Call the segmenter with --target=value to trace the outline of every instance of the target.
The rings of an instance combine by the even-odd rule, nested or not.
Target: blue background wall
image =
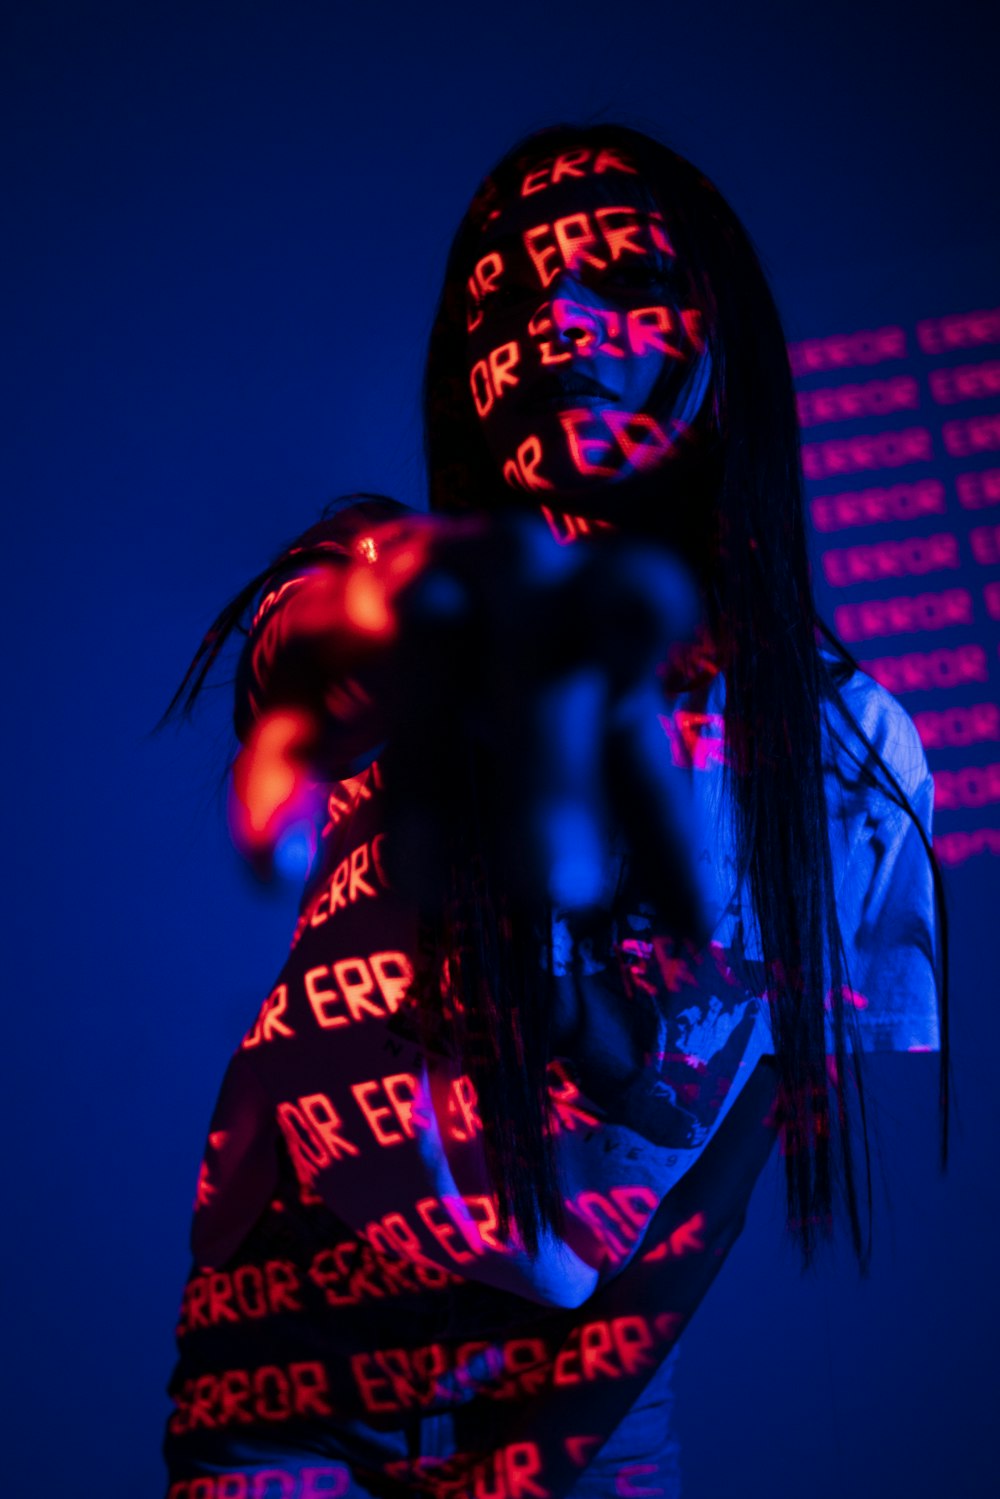
[[[333,494],[362,486],[422,504],[418,381],[445,248],[478,176],[517,134],[561,116],[621,118],[666,137],[719,181],[763,247],[793,339],[993,305],[1000,300],[996,190],[997,26],[988,3],[791,5],[629,3],[229,4],[54,5],[7,5],[2,48],[4,199],[12,228],[4,253],[6,749],[8,1216],[4,1237],[9,1430],[0,1467],[3,1492],[132,1498],[162,1491],[159,1444],[196,1167],[222,1067],[282,959],[294,897],[255,890],[227,844],[218,786],[227,751],[227,690],[213,692],[194,729],[147,738],[213,611]],[[951,870],[958,1131],[950,1176],[935,1172],[935,1063],[930,1057],[881,1057],[874,1067],[895,1216],[880,1215],[874,1276],[859,1286],[847,1255],[805,1282],[783,1240],[778,1172],[762,1182],[745,1238],[684,1343],[679,1411],[690,1495],[984,1496],[995,1400],[995,1232],[996,860],[983,855]]]

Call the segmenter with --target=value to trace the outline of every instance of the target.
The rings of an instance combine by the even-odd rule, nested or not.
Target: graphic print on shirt
[[[706,1143],[739,1070],[760,1012],[761,999],[736,977],[745,972],[741,926],[736,927],[734,945],[727,950],[713,940],[704,951],[656,930],[655,910],[639,901],[634,914],[590,924],[588,934],[570,929],[581,924],[556,914],[552,946],[558,1002],[557,1040],[573,1063],[584,1096],[601,1107],[605,1122],[624,1124],[656,1146],[694,1150]]]

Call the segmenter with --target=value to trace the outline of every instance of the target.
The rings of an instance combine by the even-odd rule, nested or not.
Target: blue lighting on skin
[[[603,877],[600,841],[593,819],[586,807],[578,803],[565,803],[548,807],[543,814],[544,838],[548,848],[557,851],[551,866],[548,883],[550,899],[557,908],[574,909],[590,905],[598,900],[602,889]]]
[[[280,877],[290,882],[301,883],[307,876],[316,852],[316,834],[314,826],[309,821],[300,821],[290,825],[281,835],[274,848],[273,861],[275,870]]]

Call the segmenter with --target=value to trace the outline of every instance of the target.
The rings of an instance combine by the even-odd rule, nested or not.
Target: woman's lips
[[[541,376],[529,385],[525,385],[518,404],[531,407],[566,406],[577,404],[588,404],[600,400],[618,400],[618,395],[593,378],[578,372],[563,375],[551,374]]]

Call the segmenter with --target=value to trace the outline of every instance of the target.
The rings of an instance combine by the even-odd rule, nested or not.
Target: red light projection
[[[806,478],[815,480],[878,469],[899,467],[915,463],[929,462],[934,457],[930,431],[922,426],[899,431],[886,431],[868,436],[830,440],[802,445],[803,472]]]
[[[969,538],[973,556],[976,562],[982,565],[1000,565],[1000,524],[973,528]]]
[[[638,176],[638,168],[621,153],[612,149],[592,150],[588,148],[582,148],[544,160],[525,175],[521,185],[521,196],[526,197],[540,192],[569,178],[580,179],[591,173],[596,176],[612,171]]]
[[[293,1472],[281,1468],[263,1467],[248,1471],[233,1471],[177,1481],[169,1487],[167,1499],[343,1499],[350,1494],[352,1483],[350,1470],[345,1464],[299,1467]]]
[[[836,629],[845,641],[850,642],[875,636],[919,632],[942,629],[973,623],[972,595],[967,589],[952,589],[937,593],[928,593],[840,606],[833,612]]]
[[[534,1440],[501,1445],[484,1460],[474,1453],[459,1453],[447,1458],[426,1455],[412,1460],[385,1464],[385,1473],[413,1486],[414,1490],[445,1499],[551,1499],[550,1490],[538,1481],[543,1471],[541,1448]]]
[[[669,433],[648,413],[583,407],[558,411],[558,418],[576,471],[584,476],[613,477],[621,471],[622,461],[638,470],[653,468],[669,457],[686,428],[684,422],[674,421]],[[533,435],[518,448],[516,460],[508,460],[504,467],[504,477],[516,487],[532,490],[548,490],[555,486],[538,471],[543,460],[541,440]],[[614,466],[596,460],[611,456],[617,460]]]
[[[265,593],[252,619],[250,628],[251,632],[256,629],[266,614],[283,598],[289,593],[301,588],[305,581],[304,577],[295,577],[287,580],[278,587]]]
[[[221,1255],[218,1266],[193,1271],[182,1304],[178,1332],[186,1349],[219,1348],[224,1333],[279,1318],[287,1352],[256,1367],[240,1354],[177,1378],[171,1440],[217,1432],[260,1435],[290,1422],[404,1417],[478,1403],[485,1411],[483,1448],[440,1459],[392,1459],[391,1471],[407,1488],[439,1495],[567,1492],[579,1467],[623,1416],[670,1351],[731,1246],[738,1217],[730,1193],[747,1193],[773,1142],[771,1072],[757,1069],[712,1144],[668,1199],[643,1181],[608,1179],[602,1191],[581,1180],[566,1199],[568,1215],[575,1227],[566,1242],[593,1245],[595,1263],[614,1271],[580,1309],[498,1332],[478,1327],[464,1336],[410,1333],[405,1315],[380,1324],[385,1331],[366,1346],[347,1348],[337,1366],[315,1360],[295,1329],[315,1328],[315,1309],[394,1307],[420,1289],[461,1293],[486,1253],[512,1255],[524,1247],[498,1239],[498,1217],[493,1196],[480,1193],[392,1195],[393,1208],[358,1228],[353,1239],[319,1232],[319,1245],[293,1261],[266,1236],[261,1257]],[[419,1074],[400,1071],[362,1081],[350,1070],[343,1080],[343,1104],[332,1075],[328,1092],[307,1091],[279,1106],[280,1121],[296,1172],[309,1183],[324,1165],[350,1166],[359,1138],[395,1152],[422,1126]],[[550,1072],[559,1129],[589,1135],[603,1128],[579,1094],[567,1065],[557,1060]],[[482,1133],[470,1080],[444,1078],[451,1103],[436,1110],[443,1130],[460,1142]],[[233,1479],[233,1492],[250,1493],[263,1472],[299,1499],[303,1475],[278,1469],[213,1474],[212,1484]],[[727,1151],[736,1141],[747,1171],[719,1171],[707,1158],[712,1149]],[[689,955],[662,948],[649,956],[668,963],[676,984]],[[609,1485],[627,1488],[639,1465],[632,1461],[608,1473]],[[549,1401],[553,1420],[540,1432],[531,1401]],[[286,1180],[272,1206],[293,1205],[294,1185]],[[294,1009],[294,984],[289,980],[289,1010],[299,1031],[305,999]],[[319,1216],[329,1212],[314,1194],[302,1194]],[[761,1146],[756,1170],[745,1155]],[[328,1465],[316,1473],[337,1482]]]
[[[196,1212],[210,1203],[217,1190],[211,1181],[209,1168],[206,1161],[200,1164],[193,1207]]]
[[[1000,356],[1000,307],[920,320],[911,331],[896,327],[808,341],[790,347],[802,425],[847,423],[845,432],[802,447],[811,516],[816,533],[862,532],[856,545],[817,549],[822,576],[819,603],[847,643],[892,636],[930,637],[930,647],[863,660],[862,666],[893,693],[918,696],[910,710],[936,776],[935,843],[944,861],[952,864],[995,851],[1000,830],[995,764],[955,764],[1000,739],[1000,577],[1000,525],[974,523],[977,514],[1000,504],[1000,468],[988,460],[1000,450]],[[956,587],[901,595],[893,580],[950,572]],[[906,366],[871,379],[849,378],[859,367],[906,360]],[[863,482],[872,469],[905,469],[898,482],[873,486]],[[821,588],[858,590],[859,602],[842,603],[823,599]],[[909,425],[909,413],[937,409],[937,425]],[[973,813],[997,819],[998,827],[968,827]],[[945,699],[944,706],[923,706],[921,693]],[[829,379],[833,370],[845,371],[842,384]],[[877,526],[883,535],[866,537],[863,529]]]
[[[922,574],[945,569],[957,569],[960,565],[958,537],[953,533],[938,533],[928,536],[912,536],[899,541],[885,542],[825,552],[822,561],[827,581],[836,586],[844,586],[861,582],[872,582],[883,578]]]
[[[414,1106],[421,1092],[419,1079],[415,1075],[402,1073],[351,1085],[351,1091],[368,1124],[377,1143],[383,1147],[401,1144],[413,1138],[417,1129],[427,1129],[430,1124],[430,1117],[423,1109]],[[384,1091],[388,1104],[381,1105],[372,1101],[372,1095],[378,1095],[380,1089]],[[382,1119],[397,1122],[401,1128],[384,1128]]]
[[[573,1132],[579,1127],[597,1128],[600,1124],[598,1117],[586,1110],[578,1101],[581,1097],[579,1088],[560,1059],[556,1058],[549,1064],[548,1071],[549,1077],[548,1090],[555,1108],[554,1133],[566,1130]]]
[[[865,995],[844,984],[840,991],[844,1003],[852,1006],[857,1009],[868,1009],[869,1001]],[[836,1059],[832,1056],[827,1057],[827,1069],[832,1081],[836,1084]],[[832,1010],[833,990],[829,990],[825,998],[825,1009],[829,1014]]]
[[[481,419],[489,415],[495,401],[500,399],[506,387],[515,387],[519,384],[518,376],[513,372],[520,360],[520,351],[516,341],[511,341],[491,351],[487,359],[478,361],[472,368],[470,375],[470,385],[477,412]]]
[[[565,1444],[566,1451],[576,1466],[583,1468],[590,1459],[592,1446],[599,1445],[600,1439],[595,1437],[581,1436],[566,1437]]]
[[[1000,449],[1000,414],[990,414],[945,422],[941,428],[946,452],[953,457],[968,457]]]
[[[562,364],[592,353],[607,355],[616,359],[661,352],[681,360],[690,349],[701,351],[704,347],[701,312],[694,308],[677,313],[662,304],[623,311],[583,304],[570,298],[557,297],[543,303],[528,323],[528,331],[536,341],[542,366]],[[551,334],[564,332],[573,329],[573,347],[557,353]]]
[[[649,1188],[640,1184],[633,1187],[616,1187],[606,1194],[593,1190],[582,1191],[576,1198],[566,1200],[566,1207],[590,1229],[604,1249],[608,1263],[616,1264],[625,1258],[634,1244],[642,1235],[658,1205],[657,1195]]]
[[[541,513],[547,524],[554,539],[562,545],[568,544],[580,537],[601,530],[612,532],[615,528],[610,522],[553,511],[546,506],[541,506]]]
[[[885,416],[901,410],[915,410],[919,408],[919,384],[914,376],[895,376],[891,378],[799,393],[797,399],[799,418],[802,427],[868,415]]]
[[[925,353],[936,355],[957,350],[1000,342],[1000,309],[987,310],[919,321],[916,330],[918,345]]]
[[[370,1243],[360,1239],[344,1241],[316,1253],[308,1269],[308,1278],[321,1292],[327,1304],[333,1307],[357,1306],[367,1301],[382,1301],[389,1297],[407,1296],[420,1289],[438,1289],[461,1282],[461,1276],[425,1259],[392,1257],[375,1253]]]
[[[1000,828],[984,828],[970,832],[954,832],[942,834],[935,838],[935,849],[943,863],[950,865],[960,864],[980,853],[988,853],[1000,857]]]
[[[616,1379],[640,1369],[654,1367],[650,1355],[657,1341],[648,1318],[637,1315],[614,1319],[609,1322],[591,1322],[574,1329],[555,1361],[553,1380],[555,1385],[575,1384],[604,1377]]]
[[[657,977],[669,993],[674,994],[686,987],[695,987],[705,979],[713,986],[721,979],[727,988],[741,988],[739,981],[729,965],[725,949],[716,941],[710,941],[705,949],[699,949],[689,942],[679,942],[667,936],[658,936],[649,941],[637,938],[626,939],[619,944],[626,992],[632,994],[633,986],[655,993]],[[658,1058],[663,1061],[665,1054],[661,1053]]]
[[[352,1357],[351,1371],[368,1414],[424,1409],[445,1400],[464,1401],[471,1390],[497,1402],[521,1398],[548,1386],[574,1386],[606,1379],[615,1380],[656,1366],[652,1355],[663,1334],[653,1320],[638,1314],[582,1323],[571,1330],[563,1346],[555,1351],[540,1337],[518,1337],[493,1344],[480,1340],[452,1346],[438,1342],[420,1347],[382,1349]]]
[[[310,742],[314,735],[314,726],[309,716],[301,712],[281,711],[267,716],[260,721],[246,750],[240,754],[234,766],[231,817],[235,835],[240,846],[275,843],[274,827],[291,816],[307,816],[312,809],[315,784],[305,775],[299,757],[302,746]]]
[[[967,509],[979,509],[1000,503],[1000,469],[989,469],[978,472],[961,474],[956,477],[956,491],[960,504]]]
[[[946,512],[946,494],[944,484],[934,478],[914,482],[818,497],[811,502],[810,509],[813,523],[817,530],[826,532],[892,521],[914,519],[929,514],[940,514]]]
[[[361,803],[370,800],[374,791],[382,788],[381,772],[376,759],[361,775],[337,783],[327,796],[326,807],[327,821],[321,832],[321,837],[325,839],[345,820],[350,818]],[[378,856],[372,844],[372,858],[374,863]]]
[[[406,1417],[480,1401],[488,1450],[402,1460],[387,1469],[405,1491],[489,1499],[569,1493],[568,1471],[593,1454],[673,1346],[739,1231],[747,1193],[777,1134],[774,1069],[760,1063],[741,1092],[738,1026],[753,1026],[741,948],[673,942],[637,919],[616,946],[625,996],[671,995],[684,1025],[637,1037],[642,1062],[656,1062],[659,1091],[642,1101],[666,1136],[664,1095],[699,1142],[732,1092],[732,1110],[666,1195],[601,1090],[563,1058],[551,1062],[546,1079],[560,1146],[577,1169],[566,1186],[567,1243],[592,1277],[586,1297],[558,1302],[531,1283],[547,1312],[503,1326],[483,1292],[514,1285],[525,1257],[517,1236],[500,1239],[496,1200],[472,1181],[484,1125],[473,1081],[443,1065],[423,1067],[400,1027],[414,972],[385,872],[378,809],[369,805],[382,780],[376,765],[349,785],[323,787],[325,862],[312,880],[295,936],[297,965],[267,995],[233,1062],[259,1084],[268,1075],[265,1145],[284,1163],[244,1241],[213,1258],[210,1234],[182,1302],[178,1336],[217,1363],[180,1384],[172,1436],[281,1431],[283,1422],[376,1417],[389,1429]],[[929,429],[905,428],[814,445],[833,493],[813,497],[828,531],[905,523],[906,534],[863,535],[827,553],[818,571],[829,587],[855,590],[836,623],[856,638],[954,630],[941,648],[868,664],[943,699],[914,716],[925,745],[951,752],[1000,742],[1000,712],[976,679],[987,682],[996,655],[968,637],[1000,556],[1000,526],[958,526],[979,504],[957,510],[949,481],[922,473],[853,494],[844,478],[917,431],[934,447]],[[525,366],[551,352],[554,379],[581,348],[617,363],[693,356],[699,323],[642,295],[621,311],[554,294],[519,340],[489,333],[510,267],[504,250],[480,256],[469,281],[470,330],[485,333],[471,369],[476,409],[493,423],[522,398]],[[601,412],[581,398],[557,418],[580,474],[658,464],[682,429],[636,401]],[[897,357],[896,329],[817,345],[815,366],[826,383],[809,408],[818,424],[912,412],[915,379],[908,374],[835,388],[826,370]],[[598,209],[566,215],[553,205],[534,250],[582,270],[636,254],[638,216],[600,221]],[[265,1499],[342,1491],[343,1470],[329,1464],[300,1471],[220,1472],[174,1485],[174,1499]],[[722,716],[663,713],[661,749],[676,765],[711,775],[726,765]],[[984,812],[1000,799],[1000,764],[936,769],[940,813]],[[246,1147],[236,1119],[229,1142],[217,1131],[199,1185],[200,1225],[217,1210]],[[559,427],[555,424],[510,443],[509,482],[545,493]],[[599,170],[596,156],[567,152],[524,177],[526,201]],[[259,1367],[245,1352],[231,1353],[229,1369],[214,1351],[234,1327],[248,1340],[267,1319],[280,1319],[281,1352]],[[310,1355],[317,1305],[329,1328],[356,1322],[374,1331],[321,1362]],[[963,569],[979,569],[974,586],[902,597],[898,579]],[[990,829],[944,829],[938,845],[951,863],[997,847]],[[606,1477],[608,1492],[657,1493],[655,1464],[631,1461]],[[384,626],[388,598],[361,586],[350,606],[372,631]],[[544,508],[552,534],[568,542],[602,524]],[[436,1291],[443,1316],[412,1316],[411,1296]],[[419,1175],[428,1139],[448,1164],[437,1178]],[[463,1292],[487,1309],[482,1322],[460,1321]],[[309,1237],[294,1238],[297,1184]],[[374,913],[380,918],[377,943],[361,936]],[[544,1396],[545,1421],[524,1402]],[[861,1011],[866,996],[851,991],[846,1000]],[[361,1190],[384,1179],[392,1191]],[[802,1144],[784,1132],[784,1151]],[[958,701],[959,684],[977,701]]]
[[[640,470],[657,466],[672,452],[683,429],[682,424],[675,422],[669,435],[652,415],[645,413],[606,409],[595,410],[585,407],[560,411],[558,415],[575,465],[579,473],[600,476],[614,476],[620,468],[605,466],[587,456],[589,450],[594,459],[608,456],[616,446],[627,463]],[[589,427],[598,429],[585,436],[581,429]]]
[[[658,1246],[644,1255],[643,1259],[648,1263],[670,1257],[676,1258],[687,1254],[704,1252],[706,1248],[704,1237],[706,1222],[704,1214],[699,1212],[694,1214],[677,1228]]]
[[[726,764],[723,715],[717,714],[694,713],[677,710],[671,715],[658,715],[659,722],[669,740],[672,760],[675,766],[699,771]]]
[[[690,275],[679,262],[664,217],[644,183],[628,181],[641,175],[617,153],[581,148],[523,165],[522,191],[501,201],[498,191],[466,284],[467,367],[471,398],[488,447],[507,484],[516,489],[573,493],[618,482],[632,473],[660,465],[673,455],[702,407],[710,378],[710,357]],[[625,173],[611,202],[604,201],[598,179],[606,172]]]
[[[621,1467],[616,1476],[616,1485],[615,1492],[619,1499],[643,1499],[643,1496],[662,1496],[665,1491],[661,1486],[650,1487],[646,1484],[636,1485],[632,1480],[641,1476],[654,1476],[660,1472],[659,1463],[639,1463]]]
[[[359,845],[338,864],[330,881],[323,888],[304,914],[303,924],[314,928],[322,925],[334,917],[338,911],[348,909],[360,899],[375,899],[381,891],[389,888],[382,861],[383,833]]]
[[[802,341],[789,346],[789,356],[793,373],[796,377],[839,369],[870,365],[905,358],[907,354],[907,341],[905,331],[896,325],[870,331],[864,330],[845,335],[835,335],[824,338]]]
[[[523,240],[541,288],[548,289],[562,269],[573,273],[583,269],[603,271],[627,254],[644,256],[652,252],[662,252],[670,256],[674,254],[661,215],[653,211],[643,213],[632,205],[597,208],[592,213],[578,212],[556,219],[551,223],[540,223],[524,231]]]
[[[341,1119],[330,1099],[323,1092],[301,1097],[294,1102],[284,1101],[277,1105],[277,1119],[285,1138],[300,1183],[311,1189],[321,1169],[346,1156],[359,1156],[359,1147],[341,1134]]]
[[[1000,762],[978,767],[968,767],[958,771],[935,771],[935,803],[939,810],[959,808],[976,808],[1000,801]]]
[[[252,1048],[264,1042],[268,1042],[278,1037],[294,1037],[295,1031],[282,1017],[287,1009],[288,992],[286,984],[279,984],[265,1001],[254,1025],[244,1038],[240,1046],[245,1049]]]
[[[174,1436],[198,1429],[214,1430],[237,1424],[249,1425],[257,1421],[276,1423],[309,1416],[328,1417],[334,1414],[328,1399],[329,1386],[326,1368],[318,1361],[292,1363],[286,1366],[265,1365],[255,1369],[230,1369],[218,1376],[206,1375],[185,1382],[176,1396],[177,1409],[170,1418],[169,1429]]]
[[[206,1271],[193,1277],[185,1287],[177,1332],[178,1337],[184,1337],[195,1329],[212,1327],[224,1322],[237,1323],[247,1320],[255,1321],[285,1312],[301,1313],[302,1305],[299,1296],[300,1281],[297,1267],[289,1261],[270,1260],[261,1266],[250,1264],[241,1266],[232,1272]]]
[[[350,851],[335,867],[332,876],[298,918],[290,946],[295,948],[309,929],[321,926],[341,910],[351,909],[358,900],[374,899],[390,887],[382,861],[383,835],[379,834]],[[326,793],[326,820],[320,832],[320,841],[326,840],[339,828],[347,824],[361,804],[370,801],[375,791],[382,788],[381,770],[376,760],[360,775],[338,783]]]
[[[481,1194],[423,1198],[416,1203],[416,1212],[425,1228],[430,1231],[439,1246],[457,1263],[470,1266],[477,1258],[491,1252],[511,1255],[522,1250],[523,1246],[515,1233],[507,1243],[497,1237],[498,1220],[495,1199]],[[393,1215],[393,1222],[402,1222],[401,1215]],[[369,1225],[366,1231],[370,1238],[374,1227]],[[411,1240],[416,1245],[416,1235]]]
[[[500,1345],[476,1340],[452,1349],[438,1343],[416,1348],[388,1348],[354,1357],[351,1371],[368,1412],[381,1413],[420,1409],[448,1398],[453,1389],[459,1398],[481,1392],[493,1399],[507,1400],[534,1393],[547,1382],[548,1349],[543,1339],[517,1338]],[[440,1379],[443,1374],[453,1376],[450,1383]]]
[[[979,645],[968,645],[950,649],[942,649],[925,653],[916,652],[896,657],[883,657],[859,662],[862,668],[894,694],[904,694],[911,691],[945,689],[969,683],[980,683],[990,680],[986,653]]]
[[[538,472],[542,459],[542,448],[540,439],[533,434],[518,446],[515,458],[504,463],[503,474],[507,482],[513,486],[533,490],[550,490],[555,486]]]
[[[1000,361],[993,360],[976,364],[950,368],[939,368],[930,372],[928,382],[932,396],[938,404],[952,405],[962,401],[1000,395]]]
[[[927,710],[913,714],[913,720],[925,748],[962,747],[975,743],[1000,740],[1000,704],[993,702],[981,702],[965,707],[954,707],[941,711]]]
[[[467,310],[466,327],[468,332],[474,331],[483,321],[482,301],[496,290],[499,279],[504,269],[503,256],[498,252],[493,252],[480,259],[467,283]]]
[[[405,995],[413,976],[412,964],[405,952],[387,951],[337,961],[332,966],[322,965],[308,970],[305,975],[305,989],[317,1026],[325,1029],[362,1021],[367,1015],[382,1019],[395,1012]],[[377,991],[382,1004],[370,998]]]

